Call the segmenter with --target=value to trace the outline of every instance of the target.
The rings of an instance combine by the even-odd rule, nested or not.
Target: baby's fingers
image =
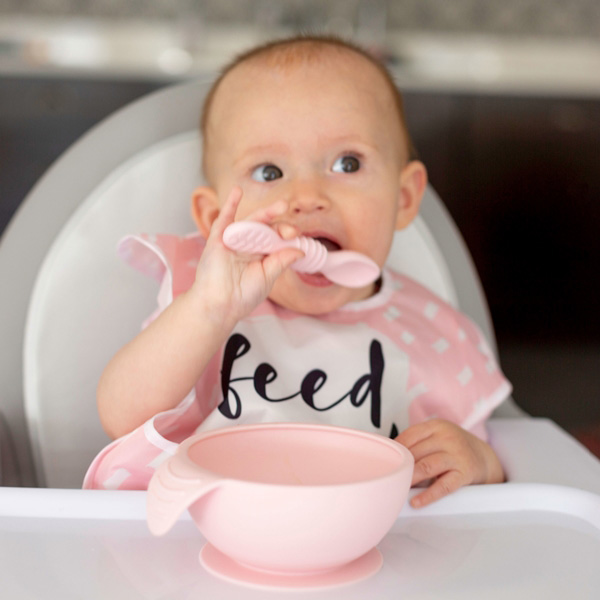
[[[438,451],[431,453],[423,453],[419,452],[417,447],[417,451],[411,450],[415,459],[415,463],[412,481],[412,485],[416,485],[423,482],[439,476],[449,471],[456,469],[456,462],[452,455],[445,451]]]
[[[413,497],[410,502],[411,506],[415,508],[420,508],[430,504],[454,492],[464,485],[463,476],[460,472],[451,470],[438,477],[426,490]]]
[[[439,429],[439,421],[436,419],[432,419],[410,426],[404,430],[394,439],[398,442],[413,452],[413,448],[427,440],[432,438],[436,434],[436,430]]]

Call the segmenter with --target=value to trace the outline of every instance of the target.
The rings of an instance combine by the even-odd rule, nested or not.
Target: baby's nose
[[[289,202],[289,208],[292,213],[297,214],[305,212],[309,212],[326,210],[329,205],[329,199],[320,186],[315,182],[296,184],[291,191]]]

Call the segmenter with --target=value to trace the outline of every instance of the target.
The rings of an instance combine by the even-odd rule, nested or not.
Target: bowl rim
[[[173,458],[177,457],[195,470],[206,473],[212,478],[217,478],[223,483],[262,487],[301,490],[353,487],[370,484],[395,478],[408,469],[412,471],[414,467],[414,458],[411,452],[404,446],[398,442],[379,434],[344,426],[298,422],[271,422],[239,425],[200,432],[187,438],[179,445]],[[366,439],[384,446],[400,455],[402,459],[401,465],[388,474],[361,480],[342,483],[324,484],[297,484],[264,482],[247,479],[240,479],[223,476],[217,472],[204,468],[190,458],[188,453],[189,449],[204,439],[219,436],[264,429],[272,430],[281,428],[299,430],[316,430],[324,432],[332,431]]]

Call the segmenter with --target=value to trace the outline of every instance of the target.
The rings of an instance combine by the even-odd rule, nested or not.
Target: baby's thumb
[[[279,276],[296,261],[304,257],[304,252],[295,248],[286,248],[264,257],[263,262],[263,267],[265,275],[269,288],[271,288]]]

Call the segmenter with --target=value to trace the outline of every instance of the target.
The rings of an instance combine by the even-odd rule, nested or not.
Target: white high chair
[[[122,109],[88,133],[58,160],[27,197],[0,242],[0,279],[2,283],[0,334],[0,410],[7,422],[17,455],[22,484],[55,487],[79,487],[90,460],[109,441],[101,428],[96,412],[95,389],[102,369],[116,350],[139,331],[140,323],[155,308],[156,285],[120,262],[115,255],[116,242],[130,232],[163,232],[186,233],[194,228],[188,209],[191,192],[200,180],[200,149],[197,128],[199,110],[210,83],[199,81],[163,89]],[[479,325],[494,349],[495,340],[486,302],[476,271],[460,234],[434,191],[428,188],[420,216],[410,228],[396,236],[390,264],[418,280],[469,315]],[[535,473],[531,480],[556,480],[555,466],[551,474],[540,456],[528,473]],[[521,455],[510,454],[514,443],[498,434],[499,443],[512,466],[530,463]],[[525,415],[510,401],[499,408],[495,416],[520,417]],[[524,419],[509,419],[513,432]],[[565,435],[560,439],[571,448],[575,441]],[[570,465],[561,481],[569,484]]]

